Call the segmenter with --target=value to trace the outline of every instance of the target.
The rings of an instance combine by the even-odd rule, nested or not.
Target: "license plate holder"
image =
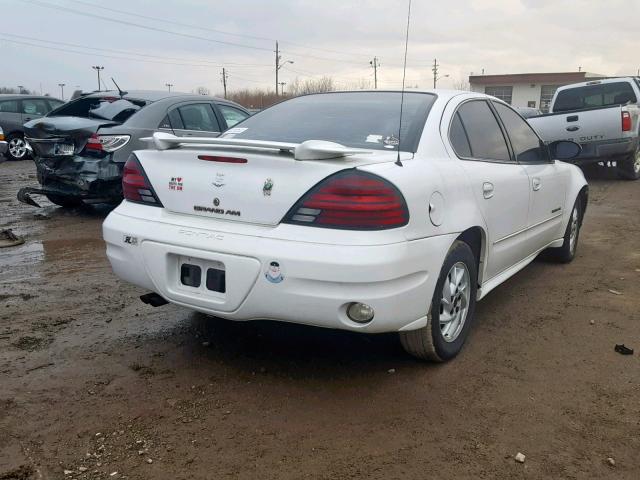
[[[59,156],[70,156],[74,154],[74,145],[70,143],[55,143],[54,146],[53,151],[54,155]]]

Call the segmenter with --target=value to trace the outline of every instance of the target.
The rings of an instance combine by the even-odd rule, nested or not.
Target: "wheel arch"
[[[477,261],[477,272],[478,278],[477,277],[478,288],[483,284],[483,272],[486,264],[487,252],[487,236],[485,230],[480,226],[473,226],[461,232],[456,239],[457,241],[461,241],[469,245]]]

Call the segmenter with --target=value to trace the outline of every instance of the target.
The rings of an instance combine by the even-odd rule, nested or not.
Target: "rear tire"
[[[7,138],[8,147],[6,155],[9,160],[18,161],[26,159],[28,156],[28,151],[26,147],[26,142],[22,134],[17,133],[13,133],[15,134],[10,134]]]
[[[81,206],[83,203],[81,199],[73,197],[69,197],[61,195],[47,194],[46,196],[48,200],[57,205],[66,208],[72,208]]]
[[[461,241],[455,241],[448,253],[441,270],[434,292],[426,326],[420,329],[399,333],[400,341],[404,349],[410,354],[420,359],[441,362],[447,361],[455,357],[461,350],[467,337],[474,319],[477,288],[477,261],[469,245]]]
[[[548,254],[549,258],[560,263],[570,263],[575,257],[578,244],[580,230],[582,222],[582,204],[579,196],[575,201],[567,227],[565,231],[563,245],[557,248],[548,248]]]
[[[618,161],[617,167],[619,177],[624,179],[631,180],[638,180],[640,177],[640,141],[634,153],[627,158],[623,160]]]

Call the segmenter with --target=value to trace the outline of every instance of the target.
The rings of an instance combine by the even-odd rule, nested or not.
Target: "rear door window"
[[[450,141],[457,155],[466,158],[471,157],[471,151],[469,141],[460,118],[459,112],[456,112],[453,119],[450,130]]]
[[[49,105],[49,111],[59,107],[65,103],[65,102],[60,101],[51,99],[48,99],[47,101]]]
[[[463,104],[459,107],[458,111],[461,125],[466,133],[469,142],[471,157],[475,159],[506,162],[512,161],[509,152],[504,136],[496,118],[486,101],[483,100],[479,101],[470,101]],[[456,149],[456,153],[461,157],[463,152],[458,152]]]
[[[218,107],[227,124],[227,129],[232,127],[243,120],[249,116],[248,114],[236,108],[226,105],[222,104],[218,104]]]
[[[18,108],[18,101],[16,100],[6,100],[4,101],[0,101],[0,113],[19,113]]]
[[[528,123],[524,120],[515,112],[503,104],[494,101],[493,103],[503,123],[515,152],[517,161],[525,163],[534,163],[547,161],[545,150],[541,145],[540,140]]]
[[[42,116],[49,112],[49,108],[47,102],[43,99],[22,99],[22,113],[26,115],[31,115]]]
[[[211,105],[207,103],[199,103],[181,106],[178,109],[185,130],[189,130],[215,132],[220,132],[221,129],[215,116]]]

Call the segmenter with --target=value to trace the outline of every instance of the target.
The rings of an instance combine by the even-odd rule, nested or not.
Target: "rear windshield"
[[[98,118],[115,121],[121,123],[125,122],[128,118],[147,104],[145,101],[132,99],[120,99],[119,97],[107,96],[105,97],[82,97],[65,104],[51,112],[48,116],[72,116],[86,118]]]
[[[590,85],[559,91],[553,109],[554,112],[558,112],[605,106],[610,106],[622,104],[629,102],[636,102],[636,97],[630,83],[628,82],[615,82]]]
[[[283,102],[258,113],[239,123],[222,137],[300,143],[308,140],[321,140],[335,142],[349,147],[384,150],[397,150],[401,92],[347,92],[310,95],[298,97]],[[400,150],[415,152],[429,111],[436,98],[433,94],[405,92],[404,99]]]

